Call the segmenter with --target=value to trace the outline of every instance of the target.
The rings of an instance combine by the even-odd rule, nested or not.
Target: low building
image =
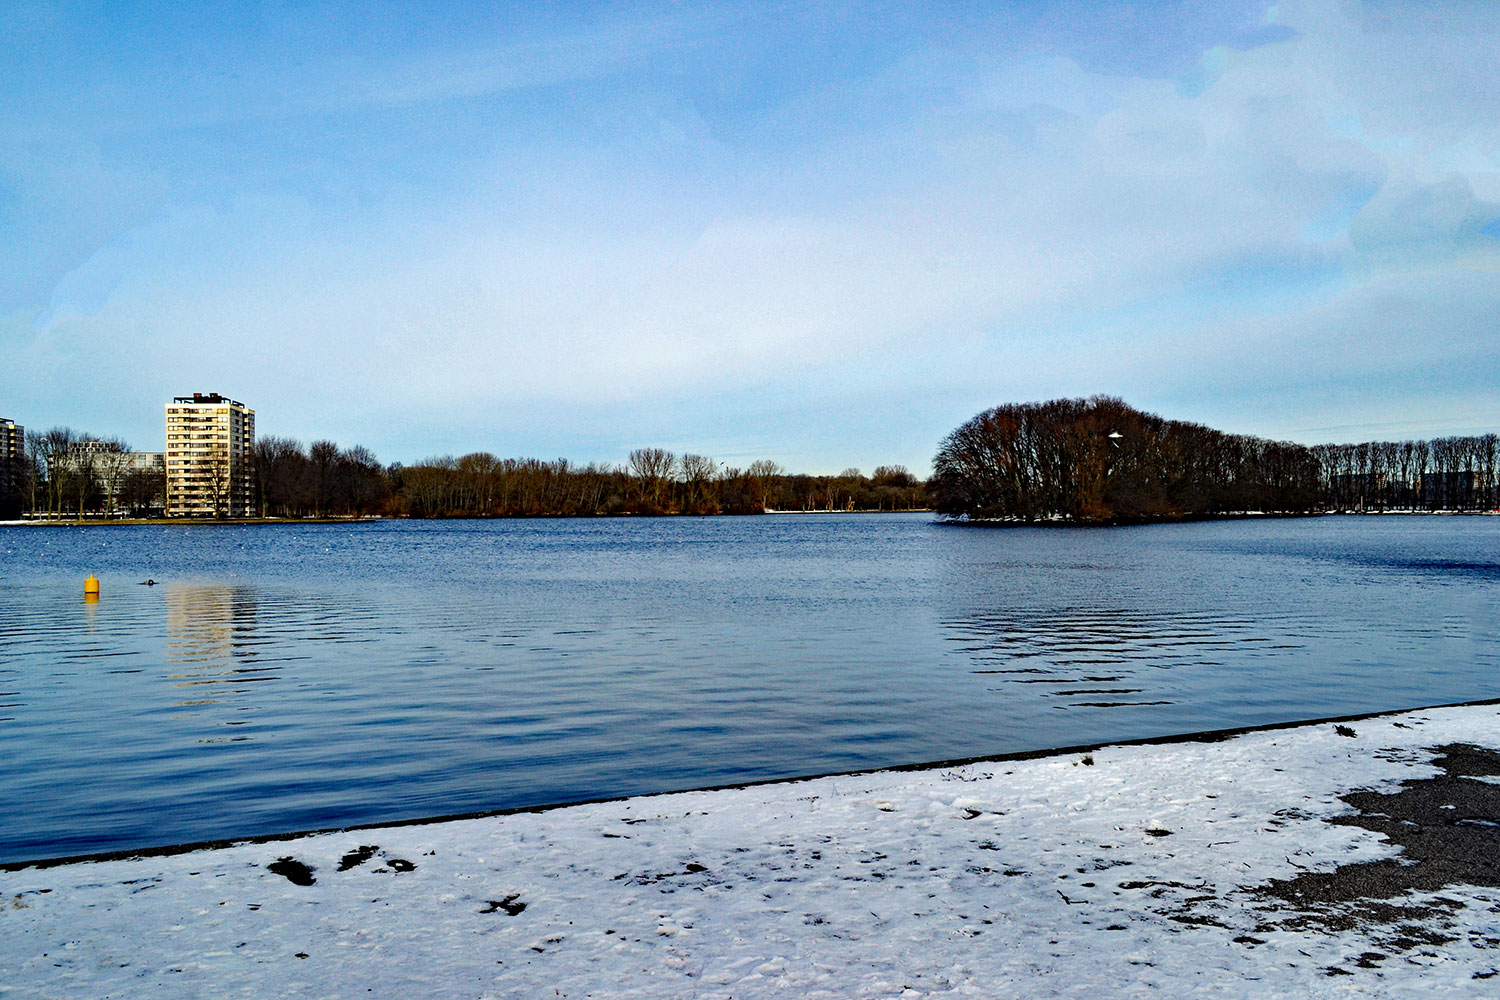
[[[166,456],[164,452],[127,452],[128,468],[130,472],[160,472],[164,473]]]
[[[171,517],[250,517],[254,511],[254,480],[251,460],[254,441],[254,411],[237,401],[216,393],[195,393],[191,396],[176,397],[166,407],[166,516]]]
[[[1455,510],[1479,508],[1487,503],[1491,492],[1482,474],[1477,471],[1456,471],[1423,473],[1421,477],[1421,488],[1423,504],[1430,509],[1442,509]]]
[[[91,438],[68,442],[63,450],[49,461],[48,476],[83,474],[95,479],[104,479],[103,468],[106,463],[123,468],[125,451],[120,443]]]

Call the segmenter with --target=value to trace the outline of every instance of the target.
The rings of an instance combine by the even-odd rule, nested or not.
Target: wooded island
[[[1487,510],[1496,507],[1497,435],[1414,442],[1308,446],[1228,433],[1135,410],[1116,397],[1097,397],[1004,405],[981,413],[949,434],[940,445],[928,487],[935,510],[949,518],[973,521],[1061,521],[1083,524],[1128,523],[1251,514],[1305,514],[1346,510]]]

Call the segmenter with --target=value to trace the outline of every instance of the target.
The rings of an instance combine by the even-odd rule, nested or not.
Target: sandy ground
[[[316,835],[170,855],[21,868],[0,873],[0,995],[22,997],[730,997],[1497,996],[1500,987],[1500,719],[1491,704],[1244,734],[1228,740],[1138,746],[634,799],[497,817]]]

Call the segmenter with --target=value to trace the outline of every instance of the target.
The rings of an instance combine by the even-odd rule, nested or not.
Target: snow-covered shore
[[[452,997],[1323,996],[1490,996],[1500,985],[1500,745],[1500,708],[1484,704],[1245,734],[1225,741],[1111,747],[1080,753],[667,795],[496,817],[338,833],[179,854],[0,872],[0,995],[24,997]]]

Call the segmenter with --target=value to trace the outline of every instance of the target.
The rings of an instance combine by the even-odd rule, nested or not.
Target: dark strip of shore
[[[897,510],[772,510],[750,513],[725,513],[713,514],[669,513],[647,514],[628,512],[585,514],[544,513],[532,514],[465,515],[452,517],[360,516],[338,517],[212,519],[206,518],[106,518],[73,519],[55,518],[32,518],[2,523],[6,526],[26,527],[37,526],[75,527],[124,526],[170,526],[174,527],[336,524],[358,524],[393,521],[435,522],[450,521],[640,519],[719,518],[757,517],[767,515],[798,514],[816,515],[831,514],[879,515],[935,513],[927,507]]]

